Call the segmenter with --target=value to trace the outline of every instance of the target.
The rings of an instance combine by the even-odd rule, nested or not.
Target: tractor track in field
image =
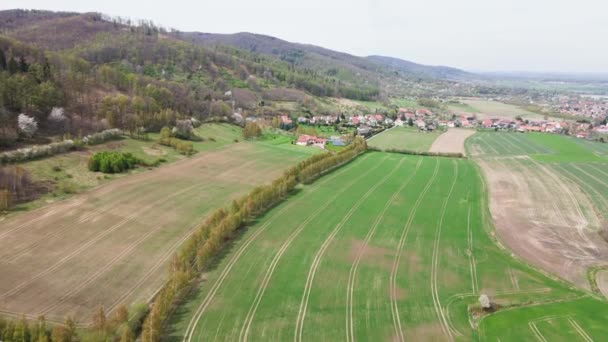
[[[467,219],[467,239],[469,267],[470,268],[472,292],[477,294],[478,290],[478,286],[479,282],[478,282],[476,262],[475,257],[473,251],[474,247],[473,242],[473,233],[470,225],[471,207],[469,204]]]
[[[54,271],[73,258],[103,238],[124,225],[142,213],[177,196],[196,188],[199,184],[195,184],[172,194],[159,200],[155,201],[150,204],[135,211],[124,219],[111,227],[110,228],[99,233],[70,253],[66,255],[57,262],[43,271],[38,273],[32,277],[4,293],[0,297],[1,298],[7,298],[20,292],[24,288],[31,284],[36,280]]]
[[[391,310],[392,317],[395,334],[402,342],[405,340],[402,327],[401,320],[399,315],[397,299],[397,285],[396,280],[402,252],[407,236],[418,208],[426,194],[436,179],[439,169],[439,159],[435,159],[436,163],[433,175],[428,180],[423,190],[419,195],[414,205],[410,211],[408,218],[403,228],[401,236],[398,245],[395,257],[392,266],[390,277],[390,288]]]
[[[334,228],[330,234],[325,240],[320,248],[317,252],[307,275],[307,278],[302,296],[294,331],[294,341],[302,341],[302,337],[307,308],[313,281],[322,258],[325,252],[335,237],[350,218],[369,196],[381,185],[389,178],[390,174],[380,180],[363,195],[353,206],[342,219]]]
[[[593,340],[584,330],[573,317],[569,317],[568,320],[571,325],[586,342],[593,342]]]
[[[594,194],[595,194],[600,201],[605,206],[603,207],[608,208],[608,200],[604,199],[603,195],[598,192],[594,187],[590,185],[571,171],[567,169],[561,165],[556,165],[557,169],[558,168],[570,176],[568,177],[575,182],[577,184],[584,184],[585,187]]]
[[[517,145],[514,144],[511,139],[506,137],[501,133],[497,133],[501,140],[505,143],[509,145],[516,150],[514,154],[519,155],[526,155],[527,153],[522,148]]]
[[[440,301],[437,284],[439,255],[439,243],[440,241],[442,228],[448,204],[458,179],[458,162],[453,162],[455,167],[454,169],[453,182],[443,204],[441,211],[440,218],[437,225],[433,248],[433,253],[431,269],[431,289],[435,310],[442,326],[442,329],[450,341],[454,340],[454,337]]]
[[[14,252],[8,257],[2,258],[1,262],[7,264],[11,263],[35,249],[47,241],[46,238],[53,237],[58,237],[70,230],[76,228],[81,224],[93,218],[98,218],[114,209],[119,207],[125,203],[142,194],[136,194],[131,196],[114,205],[111,205],[107,208],[95,209],[84,217],[73,223],[64,225],[59,229],[43,234],[39,240]]]
[[[585,170],[579,166],[575,164],[570,164],[572,167],[578,170],[596,181],[600,184],[607,188],[608,188],[608,183],[598,178],[594,175],[593,175],[587,170]]]
[[[534,322],[528,322],[528,324],[533,333],[539,342],[547,342],[546,338],[544,337],[536,325],[536,323]]]
[[[255,233],[248,237],[245,241],[232,257],[215,282],[206,296],[197,309],[189,323],[184,337],[182,341],[185,342],[191,342],[196,326],[217,292],[236,263],[251,243],[272,223],[274,219],[299,202],[294,201],[289,204],[277,212],[264,224],[257,229]],[[332,180],[348,170],[345,168],[323,180],[312,186],[317,188]],[[369,154],[359,159],[362,161],[368,158]]]
[[[287,251],[291,244],[308,225],[315,218],[332,204],[341,195],[352,187],[359,181],[367,176],[381,165],[379,162],[376,166],[363,173],[350,182],[327,201],[323,206],[318,209],[305,220],[292,232],[276,254],[267,269],[262,282],[259,287],[253,302],[250,307],[240,332],[239,341],[247,341],[250,329],[258,307],[261,301],[276,268],[284,253]],[[385,177],[389,177],[397,171],[405,159],[401,159],[400,163]]]
[[[8,230],[0,232],[0,239],[13,232],[18,231],[24,228],[29,227],[34,223],[42,220],[55,213],[56,209],[52,209],[40,216],[34,218],[18,225],[12,228],[6,229]],[[79,200],[75,200],[70,203],[66,205],[66,209],[78,206],[78,205],[82,204],[82,200],[78,201]]]
[[[346,323],[347,341],[355,341],[354,327],[353,310],[354,292],[355,282],[357,275],[357,270],[362,257],[371,239],[374,235],[377,228],[383,219],[385,214],[397,197],[410,182],[417,173],[422,163],[423,159],[421,158],[416,165],[415,169],[390,198],[376,218],[371,228],[368,232],[364,240],[363,247],[358,252],[349,272],[349,277],[346,292],[347,292],[346,319]],[[398,167],[406,160],[403,158]]]
[[[82,281],[78,286],[71,289],[60,297],[58,301],[40,310],[39,315],[45,315],[68,300],[71,295],[75,294],[105,274],[109,270],[132,252],[149,237],[163,228],[163,225],[159,225],[148,231],[130,244],[101,268]],[[193,229],[200,223],[196,223],[189,227],[185,236],[181,238],[169,249],[165,253],[161,255],[159,259],[134,286],[131,287],[106,309],[108,314],[126,298],[136,290],[138,286],[142,284],[147,279],[165,263],[169,259],[172,254],[181,244],[185,240],[194,233]],[[212,186],[212,183],[197,190],[202,192]]]

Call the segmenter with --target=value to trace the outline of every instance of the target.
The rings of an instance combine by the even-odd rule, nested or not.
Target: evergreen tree
[[[26,61],[24,57],[22,55],[19,60],[19,70],[24,73],[28,72],[29,68],[29,66]]]
[[[13,74],[17,73],[19,70],[19,66],[16,60],[12,57],[9,60],[7,67],[8,72],[12,75]]]
[[[7,64],[6,57],[3,50],[1,48],[0,50],[0,71],[6,70],[7,68]]]

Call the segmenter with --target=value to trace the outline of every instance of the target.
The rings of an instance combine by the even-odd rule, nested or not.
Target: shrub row
[[[94,172],[113,173],[120,173],[133,168],[139,164],[145,164],[144,162],[134,156],[130,153],[126,153],[113,151],[103,151],[95,154],[89,159],[88,166],[89,170]]]
[[[180,154],[186,155],[190,155],[194,153],[193,143],[188,141],[184,141],[176,138],[167,137],[169,138],[163,138],[159,139],[159,144],[172,147],[176,149]]]
[[[173,257],[169,271],[168,280],[156,296],[152,305],[150,313],[145,321],[141,338],[145,342],[160,341],[162,327],[176,305],[188,292],[194,280],[208,265],[234,235],[236,231],[277,204],[291,192],[299,182],[309,182],[320,175],[351,160],[366,150],[366,142],[362,139],[358,138],[346,148],[337,153],[328,153],[315,155],[287,170],[270,184],[257,187],[248,194],[233,202],[229,208],[219,209],[206,218],[193,234]]]
[[[457,152],[438,152],[418,151],[414,151],[402,149],[393,149],[395,148],[387,149],[382,149],[375,147],[370,147],[369,150],[376,151],[394,153],[413,155],[430,156],[435,156],[455,158],[466,158],[463,153]]]
[[[104,131],[85,136],[82,140],[83,143],[87,145],[95,145],[100,144],[107,141],[117,139],[121,137],[123,133],[120,129],[109,129]]]
[[[58,154],[67,152],[75,148],[76,144],[71,140],[65,140],[60,142],[45,145],[41,145],[0,153],[0,164],[6,164],[20,162],[51,156]]]

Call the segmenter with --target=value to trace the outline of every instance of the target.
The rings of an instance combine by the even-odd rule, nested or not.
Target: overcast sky
[[[250,32],[272,35],[289,41],[312,44],[361,56],[375,54],[391,56],[431,65],[446,65],[476,71],[608,72],[608,2],[604,0],[302,0],[202,0],[140,1],[118,0],[88,1],[78,0],[0,0],[0,9],[29,8],[85,12],[92,11],[136,19],[150,19],[164,26],[181,30],[219,33]]]

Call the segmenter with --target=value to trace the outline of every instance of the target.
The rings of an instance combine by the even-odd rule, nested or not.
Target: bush
[[[121,137],[123,133],[120,129],[109,129],[104,131],[86,136],[82,140],[82,142],[87,145],[93,145],[100,144],[107,141],[117,139]]]
[[[175,148],[180,154],[189,155],[193,154],[194,152],[193,143],[188,141],[184,141],[176,138],[170,138],[172,137],[166,138],[162,137],[162,133],[161,132],[161,137],[159,140],[159,144],[166,146],[169,146]]]
[[[145,163],[132,155],[131,153],[127,153],[111,151],[98,152],[90,158],[88,165],[90,171],[108,173],[120,173],[133,168],[138,164],[145,165]]]

